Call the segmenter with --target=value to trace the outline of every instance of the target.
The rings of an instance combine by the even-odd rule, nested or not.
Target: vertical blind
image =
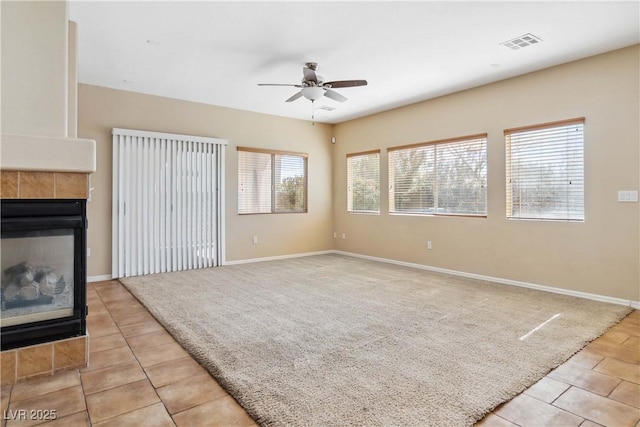
[[[114,278],[216,266],[221,264],[224,233],[223,226],[224,152],[226,141],[214,138],[169,134],[123,129],[113,129],[113,253],[112,274]]]
[[[373,213],[380,213],[380,150],[368,151],[369,152],[347,154],[347,212]]]
[[[506,154],[507,218],[571,220],[584,220],[584,117],[564,121],[514,129],[505,130]]]
[[[390,213],[400,213],[447,215],[486,215],[487,173],[487,134],[474,135],[406,146],[389,148],[389,189]]]
[[[300,213],[307,212],[307,154],[285,152],[255,148],[238,147],[238,214],[278,213]]]

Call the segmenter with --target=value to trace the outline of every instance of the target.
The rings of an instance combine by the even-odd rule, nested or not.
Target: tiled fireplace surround
[[[85,335],[1,352],[1,382],[2,386],[19,382],[32,378],[48,376],[63,370],[80,368],[88,365],[89,349],[89,336]],[[89,173],[27,171],[1,170],[0,197],[4,199],[88,199]]]

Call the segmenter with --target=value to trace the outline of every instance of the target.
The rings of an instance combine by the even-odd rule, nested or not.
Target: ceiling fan
[[[300,84],[267,84],[261,83],[257,86],[288,86],[300,88],[298,92],[286,100],[286,102],[291,102],[303,97],[312,101],[312,103],[324,96],[339,102],[343,102],[348,99],[332,89],[337,88],[342,88],[368,85],[366,80],[346,80],[325,82],[323,77],[315,73],[319,64],[312,62],[307,62],[303,68],[303,78]]]

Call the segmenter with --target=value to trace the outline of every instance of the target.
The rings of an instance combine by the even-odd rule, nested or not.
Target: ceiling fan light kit
[[[339,102],[345,102],[348,98],[331,89],[336,88],[342,88],[362,86],[367,86],[367,80],[346,80],[325,82],[323,77],[316,74],[318,64],[314,62],[307,62],[303,68],[303,78],[300,84],[258,84],[258,86],[288,86],[300,88],[300,90],[284,102],[292,102],[302,97],[306,98],[313,103],[324,96]]]
[[[325,89],[319,86],[312,86],[308,87],[303,87],[301,90],[302,95],[307,99],[312,101],[312,102],[317,100],[319,99],[325,95]]]

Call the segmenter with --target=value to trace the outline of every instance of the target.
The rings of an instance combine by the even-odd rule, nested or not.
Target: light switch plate
[[[638,191],[636,190],[625,190],[623,191],[618,191],[618,201],[621,202],[638,202]]]

